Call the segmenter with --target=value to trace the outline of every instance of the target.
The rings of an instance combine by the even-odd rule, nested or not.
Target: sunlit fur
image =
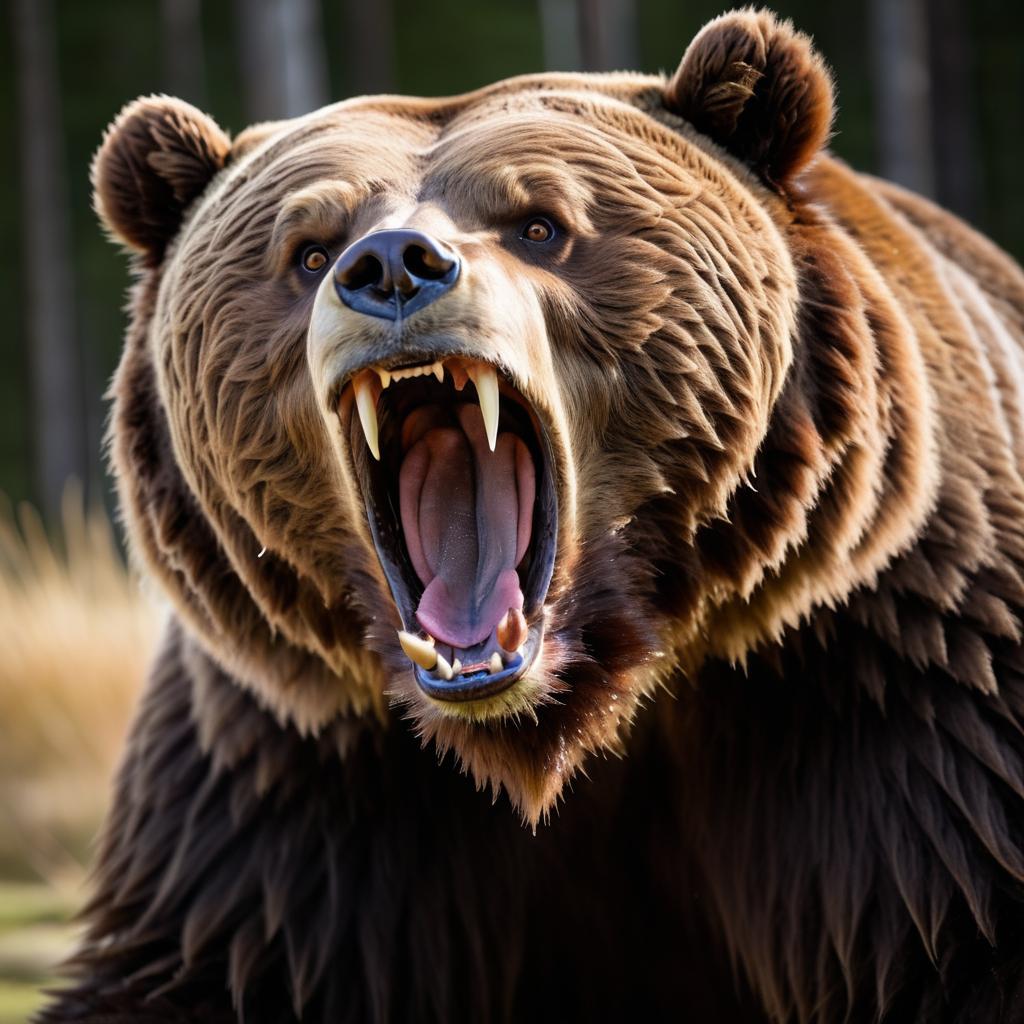
[[[155,374],[177,477],[201,513],[194,527],[214,534],[230,572],[185,572],[168,579],[187,619],[228,668],[285,718],[314,731],[345,709],[383,711],[385,690],[397,690],[421,730],[457,751],[479,781],[502,784],[531,821],[549,806],[586,749],[611,744],[652,676],[648,666],[669,640],[642,604],[647,571],[629,565],[649,526],[637,513],[663,493],[681,496],[671,531],[682,542],[721,513],[750,466],[790,360],[798,290],[782,234],[743,181],[683,135],[683,125],[665,110],[644,117],[636,106],[653,109],[663,83],[641,78],[544,78],[502,86],[445,104],[358,100],[290,124],[219,178],[198,205],[161,276],[150,316],[140,310],[133,327],[146,339],[145,370]],[[339,313],[333,348],[304,345],[315,293],[295,280],[294,247],[313,238],[337,246],[374,228],[401,223],[435,231],[462,251],[465,269],[460,287],[409,322],[403,345],[440,333],[501,364],[547,423],[557,454],[561,544],[547,610],[547,639],[535,672],[537,699],[517,709],[539,716],[527,739],[515,722],[468,728],[420,696],[395,641],[396,615],[376,561],[332,404],[330,385],[343,371],[396,354],[381,322]],[[520,219],[541,209],[561,222],[569,239],[553,260],[531,264],[508,241]],[[192,561],[211,546],[188,536],[182,554],[157,551],[157,571]],[[140,493],[143,545],[166,546],[151,522],[153,503]],[[661,628],[694,632],[696,619],[673,616]],[[121,475],[128,489],[144,487],[144,475],[131,465]],[[594,643],[622,647],[593,657]],[[114,432],[119,452],[133,435]],[[588,564],[615,567],[586,576]]]
[[[832,82],[807,40],[766,14],[744,11],[710,24],[669,79],[624,74],[526,76],[453,99],[362,98],[243,134],[233,147],[206,116],[170,99],[136,101],[115,122],[96,160],[97,206],[110,231],[140,254],[125,356],[113,387],[112,456],[134,551],[178,611],[137,725],[103,848],[77,990],[64,1005],[138,1020],[140,992],[161,988],[151,1020],[185,1010],[231,1019],[225,987],[249,1020],[498,1020],[691,1010],[702,1021],[1022,1020],[1024,683],[1019,623],[1024,606],[1024,276],[1008,258],[947,213],[823,154],[832,119]],[[536,410],[552,441],[559,500],[559,543],[541,654],[528,679],[497,702],[460,709],[423,696],[394,637],[399,621],[370,539],[352,465],[357,430],[343,435],[332,388],[348,372],[444,336],[455,350],[498,363]],[[315,240],[333,253],[369,231],[403,224],[435,233],[464,260],[458,287],[411,319],[400,341],[297,272],[296,249]],[[539,212],[560,224],[560,242],[543,255],[524,250],[516,226]],[[211,179],[177,229],[148,208],[158,194],[194,196],[196,174]],[[672,967],[654,971],[666,922],[679,938]],[[611,937],[578,904],[603,899]],[[498,799],[493,807],[453,772],[453,762]],[[658,920],[644,941],[629,922]],[[612,962],[627,989],[608,989]]]

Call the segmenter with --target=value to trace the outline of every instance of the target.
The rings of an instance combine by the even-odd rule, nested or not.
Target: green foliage
[[[80,895],[70,890],[60,890],[44,884],[0,882],[0,1024],[21,1024],[42,1004],[43,996],[40,987],[52,981],[54,966],[71,951],[72,930],[68,924],[79,902]]]

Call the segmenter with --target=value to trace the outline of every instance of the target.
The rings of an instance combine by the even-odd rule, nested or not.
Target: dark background
[[[102,236],[90,208],[89,161],[107,123],[124,103],[142,93],[169,92],[198,104],[233,133],[255,120],[291,115],[353,94],[384,91],[437,95],[463,91],[509,75],[551,68],[672,70],[698,27],[725,8],[721,3],[662,0],[21,0],[0,0],[0,129],[9,143],[0,150],[0,490],[14,501],[31,500],[53,519],[67,476],[79,477],[93,499],[106,497],[101,451],[105,385],[116,363],[124,324],[125,260]],[[1020,259],[1024,254],[1024,4],[982,0],[805,0],[775,5],[813,38],[835,71],[840,104],[833,150],[856,166],[899,180],[959,212]]]

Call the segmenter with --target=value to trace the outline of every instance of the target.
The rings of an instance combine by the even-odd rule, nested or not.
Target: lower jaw
[[[413,668],[418,687],[427,696],[434,700],[459,703],[483,700],[498,695],[511,687],[528,672],[540,652],[543,641],[543,622],[538,622],[530,627],[526,640],[518,651],[508,656],[504,668],[497,672],[491,672],[486,666],[475,670],[464,670],[449,680],[444,680],[416,664]]]

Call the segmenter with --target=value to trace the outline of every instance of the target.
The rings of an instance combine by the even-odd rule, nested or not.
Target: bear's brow
[[[449,160],[428,170],[417,193],[417,200],[422,201],[450,192],[470,193],[474,205],[487,210],[498,218],[536,211],[546,211],[556,216],[564,223],[583,230],[590,228],[585,213],[592,199],[591,190],[562,163],[554,159],[536,160],[520,165],[496,153],[485,163],[475,158]]]

